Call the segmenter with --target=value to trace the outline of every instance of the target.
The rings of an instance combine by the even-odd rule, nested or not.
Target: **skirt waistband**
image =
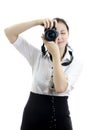
[[[30,96],[33,96],[43,98],[43,97],[45,98],[49,98],[52,99],[50,98],[60,99],[64,99],[64,100],[68,99],[68,96],[61,96],[49,95],[41,94],[35,93],[31,91],[30,94]]]

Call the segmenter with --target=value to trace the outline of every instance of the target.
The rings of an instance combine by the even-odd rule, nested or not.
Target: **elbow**
[[[5,28],[4,31],[5,34],[8,38],[10,36],[10,32],[9,28]]]
[[[56,89],[56,93],[63,93],[65,92],[61,89],[57,90]]]
[[[8,37],[8,29],[6,27],[4,30],[5,35]]]
[[[64,93],[67,89],[68,84],[67,82],[64,86],[56,88],[56,92],[59,93]]]
[[[67,90],[68,84],[68,78],[64,78],[66,79],[62,79],[58,82],[55,82],[54,87],[55,85],[55,91],[58,93],[63,93]],[[57,81],[58,81],[58,80],[57,79]]]
[[[11,29],[6,28],[5,27],[4,32],[6,36],[10,42],[10,43],[14,43],[16,40],[18,36],[19,35],[13,35],[13,33],[9,30]]]
[[[10,33],[7,27],[6,29],[5,27],[4,31],[5,35],[8,39],[10,42]]]

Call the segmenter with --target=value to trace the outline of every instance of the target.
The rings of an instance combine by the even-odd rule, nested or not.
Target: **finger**
[[[43,34],[41,37],[43,41],[44,44],[47,44],[47,40],[46,42],[45,38]]]
[[[46,18],[45,21],[45,27],[44,25],[45,29],[48,28],[48,22]]]
[[[51,20],[50,23],[50,29],[53,28],[54,24],[53,25],[53,20]]]
[[[54,24],[53,20],[49,19],[46,19],[46,28],[50,28],[51,29],[54,25]]]
[[[50,20],[50,28],[53,28],[54,26],[54,21],[52,20]]]
[[[43,25],[44,23],[44,28],[48,27],[47,26],[46,20],[44,20]]]
[[[53,25],[56,29],[57,27],[57,22],[54,18],[53,23]]]
[[[44,19],[43,22],[45,30],[48,26],[48,19]]]

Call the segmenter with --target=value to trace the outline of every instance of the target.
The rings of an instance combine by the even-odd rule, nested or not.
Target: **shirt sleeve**
[[[83,68],[83,65],[81,61],[76,59],[74,59],[72,63],[70,65],[66,71],[66,73],[68,80],[68,86],[66,92],[70,92],[74,87],[79,78]]]
[[[13,44],[16,49],[27,59],[31,66],[33,66],[35,63],[37,58],[40,53],[40,51],[36,48],[30,44],[24,39],[20,36],[19,36],[15,42]]]

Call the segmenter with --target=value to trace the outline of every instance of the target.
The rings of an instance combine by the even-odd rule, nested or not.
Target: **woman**
[[[80,63],[75,57],[73,59],[73,53],[71,48],[68,44],[69,32],[69,28],[65,20],[60,18],[49,19],[45,18],[47,19],[39,19],[14,25],[5,29],[5,33],[11,44],[12,43],[18,50],[18,51],[22,53],[26,58],[30,64],[32,68],[32,72],[33,76],[32,86],[28,101],[24,109],[21,127],[21,130],[72,130],[72,124],[68,103],[68,99],[70,91],[72,90],[75,83],[80,73],[81,68],[81,64]],[[41,51],[34,47],[19,35],[32,27],[40,25],[44,27],[45,32],[41,37],[44,44],[42,45],[42,49]],[[47,34],[46,36],[46,32],[48,29],[53,30],[55,31],[56,35],[55,39],[47,40],[47,35],[52,38],[52,34]]]

